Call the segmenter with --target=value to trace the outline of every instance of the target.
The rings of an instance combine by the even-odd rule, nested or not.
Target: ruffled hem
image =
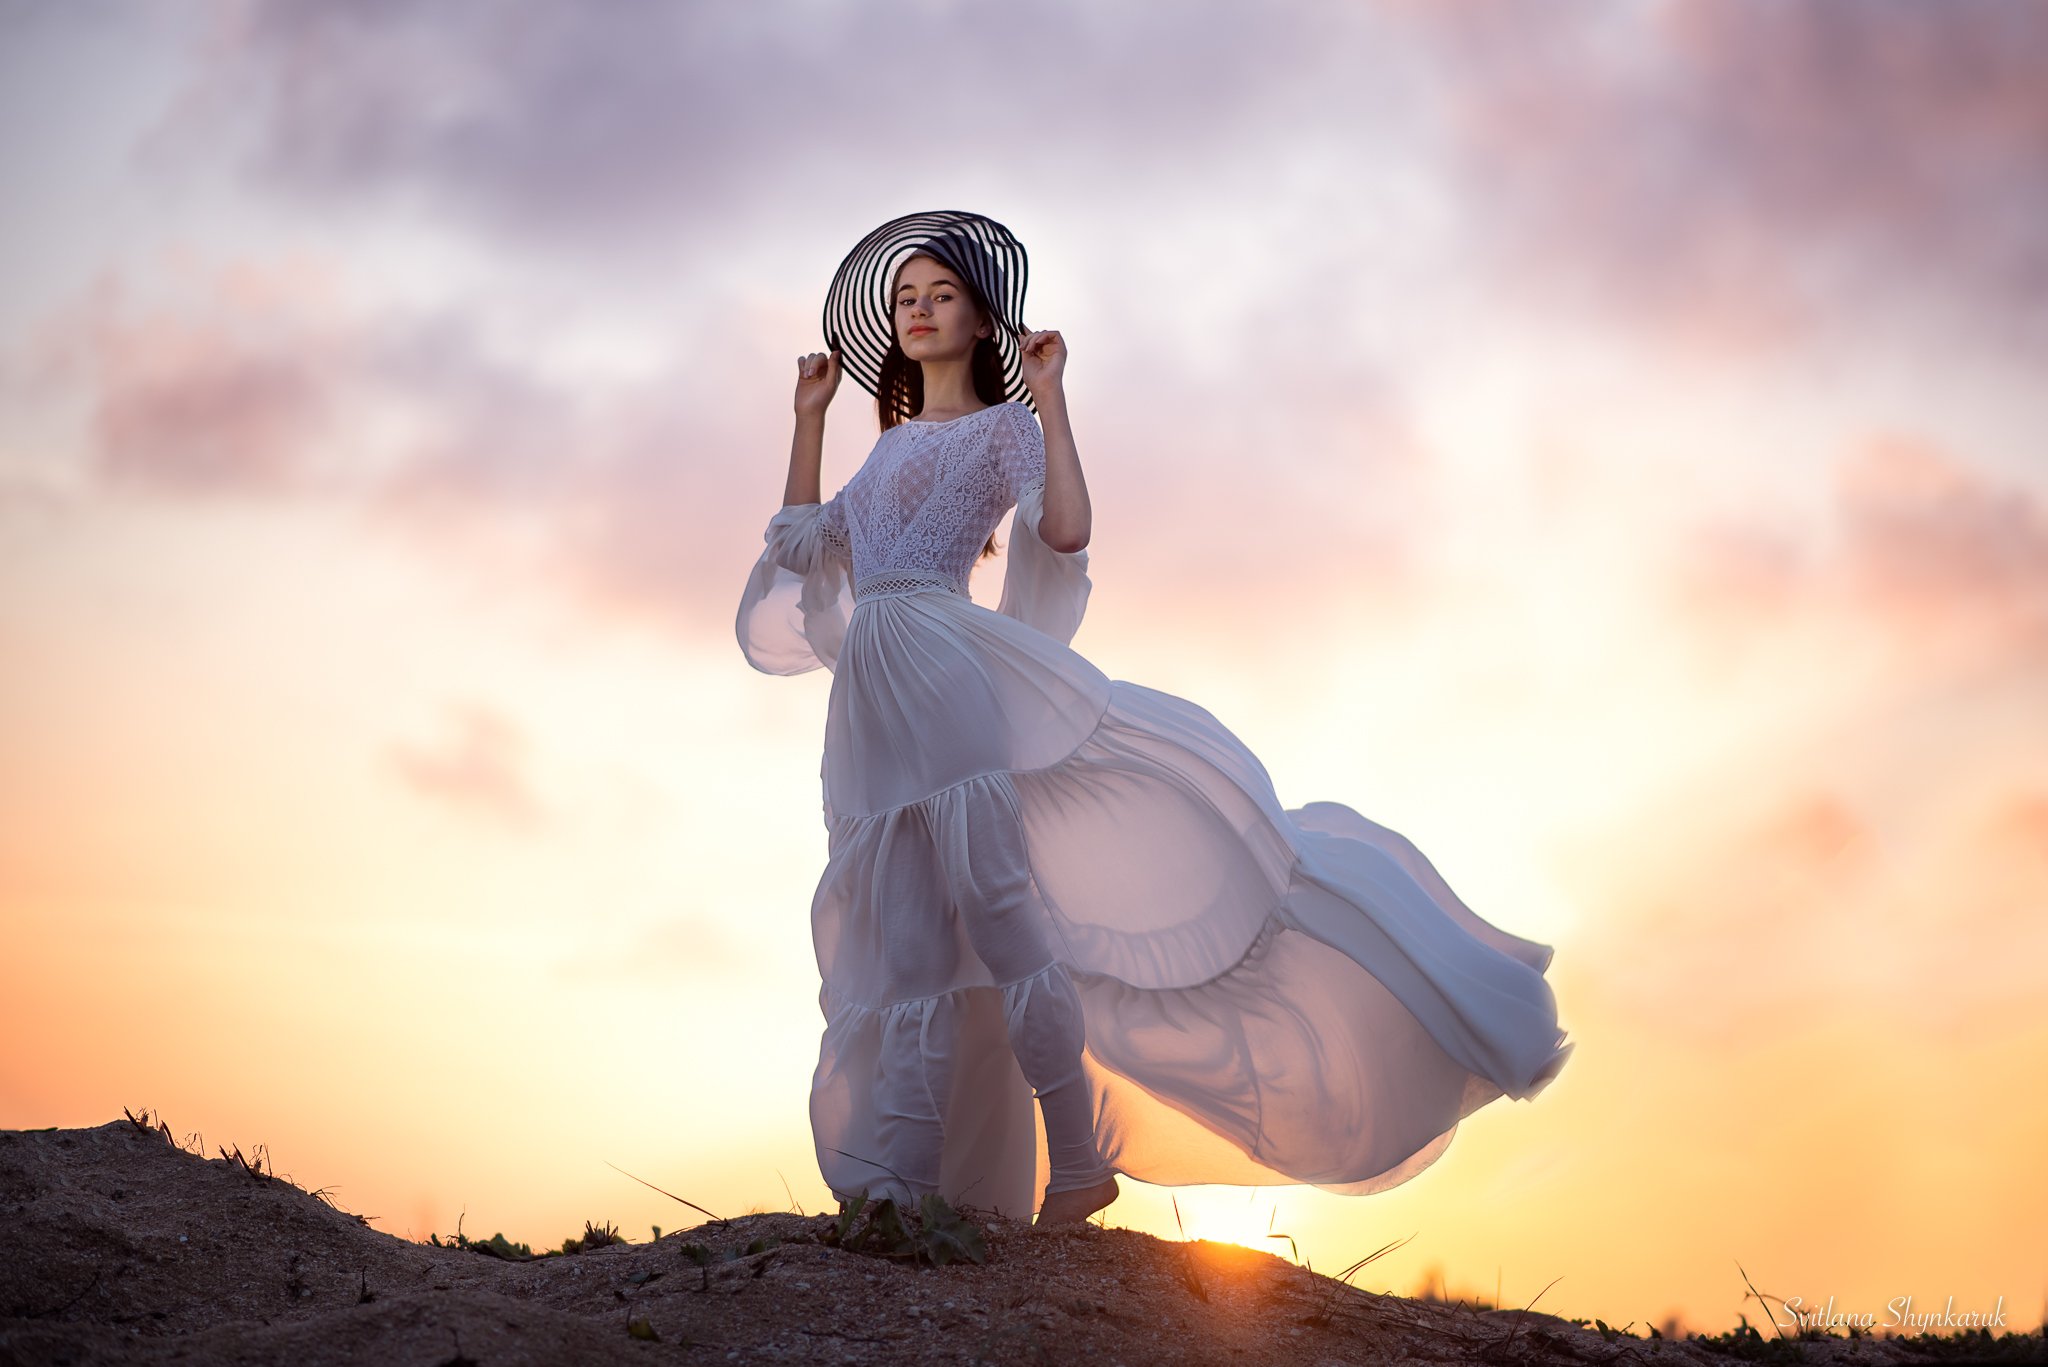
[[[1324,802],[1283,810],[1262,765],[1222,723],[1192,701],[1116,680],[1091,728],[1060,756],[1038,766],[981,770],[890,809],[862,815],[826,815],[831,855],[814,907],[821,973],[843,999],[879,1004],[996,982],[964,952],[958,974],[917,983],[874,962],[842,961],[836,912],[873,904],[891,861],[979,817],[992,826],[1013,818],[1024,830],[1025,875],[1044,917],[1048,949],[1073,967],[1144,989],[1199,987],[1240,963],[1273,917],[1368,962],[1388,965],[1413,1009],[1428,1018],[1477,1071],[1504,1078],[1510,1095],[1530,1085],[1542,1060],[1512,1058],[1459,1023],[1441,999],[1467,995],[1494,1006],[1527,998],[1555,954],[1551,947],[1504,932],[1469,909],[1412,841],[1341,804]],[[942,885],[945,860],[972,858],[963,847],[933,851],[928,889],[942,905],[956,889]],[[920,889],[897,880],[886,889],[898,898]]]
[[[1011,1038],[1011,1012],[1023,1012],[1032,996],[1056,987],[1063,967],[1056,962],[1002,986],[975,986],[874,1006],[838,1000],[825,984],[818,997],[826,1022],[809,1104],[821,1172],[834,1195],[846,1200],[860,1193],[914,1206],[923,1191],[938,1190],[957,1206],[973,1205],[1015,1218],[1031,1218],[1034,1192],[1091,1185],[1118,1171],[1096,1155],[1093,1170],[1052,1181],[1043,1122]],[[910,1127],[933,1127],[942,1135],[936,1145],[891,1146],[891,1135]],[[1075,1068],[1057,1082],[1092,1085],[1085,1068]],[[891,1165],[933,1161],[938,1171],[907,1172]]]
[[[892,1024],[925,1044],[934,1028],[948,1035],[946,1072],[952,1080],[937,1189],[954,1202],[1028,1219],[1037,1192],[1089,1186],[1113,1173],[1158,1185],[1310,1185],[1339,1195],[1371,1195],[1410,1181],[1445,1154],[1462,1120],[1503,1094],[1498,1086],[1449,1062],[1413,1024],[1372,1006],[1369,988],[1352,1023],[1286,1007],[1285,985],[1308,963],[1340,977],[1364,972],[1276,915],[1233,971],[1197,987],[1150,993],[1075,971],[1089,1039],[1079,1058],[1100,1165],[1093,1173],[1055,1181],[1048,1166],[1042,1121],[1005,1034],[1002,987],[977,986],[875,1007],[835,1000],[827,987],[819,995],[828,1022],[811,1102],[821,1170],[839,1198],[861,1192],[910,1204],[934,1184],[911,1185],[885,1163],[874,1106]],[[1428,1062],[1361,1094],[1352,1076],[1334,1072],[1305,1088],[1315,1070],[1281,1066],[1256,1031],[1240,1031],[1242,1092],[1219,1092],[1206,1027],[1233,1017],[1254,1022],[1270,1011],[1303,1023],[1340,1054],[1378,1046],[1383,1056]],[[1547,1088],[1574,1048],[1560,1041],[1523,1098]],[[1060,970],[1056,963],[1016,985],[1028,990]],[[1136,1061],[1135,1075],[1120,1070],[1120,1055]],[[1160,1044],[1185,1039],[1184,1048],[1161,1050]]]
[[[996,1002],[997,1028],[961,1046],[954,1078],[980,1077],[976,1103],[1010,1128],[947,1137],[965,1172],[1025,1210],[1048,1174],[1041,1155],[1035,1176],[1001,1145],[1035,1132],[1031,1099],[999,1024],[1003,989],[1059,965],[1071,974],[1086,1025],[1082,1062],[1100,1156],[1114,1171],[1153,1183],[1306,1184],[1349,1195],[1379,1191],[1411,1179],[1445,1150],[1458,1122],[1492,1099],[1533,1099],[1572,1053],[1545,977],[1554,949],[1501,931],[1469,910],[1411,841],[1335,802],[1282,810],[1258,761],[1209,713],[1188,701],[1118,680],[1095,728],[1063,757],[1039,768],[979,772],[887,812],[830,819],[833,855],[813,910],[828,1027],[819,1077],[859,1077],[867,1053],[849,1042],[905,1017],[966,1021]],[[1001,887],[1024,881],[1034,932],[995,941],[961,915],[948,863],[1003,864],[964,833],[1013,821],[1023,833],[1020,868]],[[844,1105],[851,1083],[813,1113],[821,1133],[860,1131]],[[846,1190],[886,1175],[857,1167]],[[829,1181],[847,1173],[820,1147]]]
[[[887,1017],[908,1012],[926,1012],[940,999],[957,999],[965,992],[1027,988],[1062,968],[1078,977],[1096,978],[1129,992],[1148,991],[1197,992],[1211,987],[1265,958],[1273,938],[1284,931],[1295,931],[1342,951],[1342,944],[1332,944],[1290,914],[1285,899],[1272,910],[1239,959],[1207,979],[1168,989],[1143,989],[1105,974],[1089,974],[1062,959],[1008,983],[980,983],[944,989],[924,995],[874,1003],[852,1000],[833,990],[830,983],[821,983],[820,1007],[829,1025],[834,1021],[863,1016]],[[1494,1081],[1487,1099],[1504,1096],[1517,1100],[1533,1100],[1556,1078],[1575,1046],[1561,1027],[1552,1033],[1549,1052],[1536,1060],[1527,1080],[1512,1089]],[[1545,973],[1554,958],[1554,947],[1537,945],[1540,954],[1530,965],[1539,975]]]

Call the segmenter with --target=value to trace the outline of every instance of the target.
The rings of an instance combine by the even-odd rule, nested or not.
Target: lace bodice
[[[829,501],[782,505],[767,521],[762,551],[748,577],[735,622],[737,640],[752,667],[772,674],[795,674],[835,665],[853,619],[854,600],[933,593],[967,599],[967,578],[987,538],[1013,504],[1016,510],[1004,556],[1001,597],[994,611],[1065,644],[1081,624],[1089,595],[1088,550],[1056,551],[1038,535],[1044,513],[1045,453],[1043,432],[1027,404],[1007,402],[941,423],[909,422],[885,430],[856,474]]]
[[[896,581],[915,583],[937,578],[964,594],[970,571],[989,535],[1027,488],[1043,481],[1045,465],[1043,433],[1027,405],[1009,401],[945,422],[906,421],[884,431],[862,467],[820,511],[819,523],[824,542],[850,562],[856,597]]]

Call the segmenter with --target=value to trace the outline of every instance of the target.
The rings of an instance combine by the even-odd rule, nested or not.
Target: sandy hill
[[[858,1249],[836,1239],[836,1214],[761,1213],[667,1233],[653,1243],[608,1242],[600,1230],[578,1251],[515,1260],[390,1236],[240,1154],[210,1158],[181,1147],[146,1113],[91,1128],[0,1132],[0,1364],[401,1364],[440,1367],[676,1362],[1294,1364],[1725,1361],[1694,1342],[1607,1336],[1546,1315],[1375,1295],[1263,1252],[1226,1244],[1178,1243],[1095,1225],[1051,1231],[964,1210],[985,1235],[985,1258],[935,1264],[887,1251],[878,1234]],[[1815,1345],[1814,1361],[1918,1361],[1889,1344]]]

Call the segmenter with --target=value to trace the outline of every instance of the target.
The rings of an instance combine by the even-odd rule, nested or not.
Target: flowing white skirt
[[[938,1103],[944,1136],[936,1187],[948,1199],[1028,1217],[1049,1175],[1025,1068],[1039,1021],[1058,1034],[1076,996],[1086,1042],[1080,1054],[1101,1167],[1153,1184],[1310,1184],[1351,1195],[1408,1181],[1445,1151],[1460,1120],[1495,1097],[1533,1098],[1571,1054],[1545,974],[1553,949],[1499,930],[1469,909],[1410,840],[1333,801],[1284,810],[1259,759],[1200,705],[1132,682],[1112,681],[1061,640],[955,593],[930,589],[861,598],[845,619],[831,685],[822,770],[830,855],[812,905],[824,1030],[810,1105],[820,1169],[835,1194],[917,1197],[890,1160],[892,1120],[907,1087]]]

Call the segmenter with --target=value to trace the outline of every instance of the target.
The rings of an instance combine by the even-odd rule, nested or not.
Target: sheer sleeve
[[[1019,500],[1024,489],[1035,480],[1042,480],[1045,472],[1045,453],[1043,431],[1030,409],[1021,402],[1012,402],[995,422],[990,444],[990,451],[1000,473],[1006,501],[1013,503]]]
[[[786,504],[770,517],[764,536],[765,546],[746,583],[736,621],[737,639],[751,666],[767,674],[792,675],[835,664],[851,609],[850,561],[843,503],[838,495],[826,503]]]
[[[1029,410],[1019,403],[1003,440],[995,443],[997,458],[1005,474],[1006,489],[1017,505],[1009,539],[1004,583],[998,611],[1034,627],[1064,643],[1070,643],[1083,618],[1092,583],[1087,574],[1088,553],[1085,548],[1072,552],[1055,551],[1040,538],[1039,529],[1043,514],[1045,459],[1042,430]]]

